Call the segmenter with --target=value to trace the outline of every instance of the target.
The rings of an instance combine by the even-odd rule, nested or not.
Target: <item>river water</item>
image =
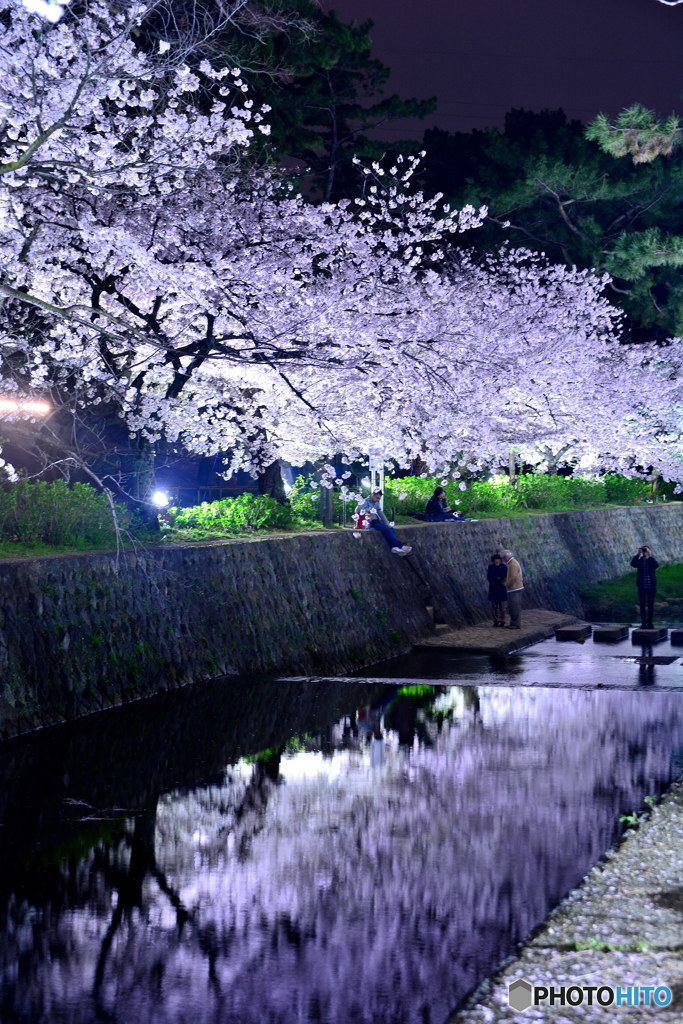
[[[443,1024],[465,995],[509,953],[581,879],[620,834],[619,815],[643,808],[643,797],[660,793],[678,772],[683,742],[683,704],[680,692],[643,685],[626,689],[544,686],[542,673],[529,688],[504,684],[524,674],[483,660],[463,667],[466,685],[444,678],[424,687],[393,683],[234,681],[198,686],[7,743],[0,750],[0,1020],[25,1024],[186,1024]]]

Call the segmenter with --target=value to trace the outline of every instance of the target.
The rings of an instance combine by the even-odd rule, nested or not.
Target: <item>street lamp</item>
[[[0,414],[4,414],[45,415],[52,411],[51,405],[45,401],[29,399],[18,399],[6,397],[0,397]]]

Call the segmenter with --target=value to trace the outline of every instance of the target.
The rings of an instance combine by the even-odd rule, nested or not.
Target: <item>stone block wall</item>
[[[471,623],[487,616],[485,571],[491,552],[502,545],[512,548],[525,569],[526,603],[581,614],[579,587],[622,575],[639,544],[650,543],[660,563],[683,561],[683,504],[606,509],[465,524],[419,524],[399,529],[402,539],[414,546],[415,569],[392,553],[375,532],[356,540],[349,531],[303,534],[257,540],[143,550],[116,557],[109,552],[0,561],[0,735],[77,715],[188,682],[235,673],[343,673],[400,652],[429,632],[430,623],[417,573],[427,578],[438,614],[452,624]]]
[[[617,578],[630,570],[630,560],[641,545],[648,543],[660,564],[683,562],[683,503],[614,507],[512,519],[487,520],[474,524],[430,524],[406,529],[407,542],[414,545],[429,581],[437,607],[446,621],[457,623],[475,622],[488,616],[489,610],[482,581],[491,553],[505,546],[513,551],[523,567],[525,588],[524,603],[533,607],[542,607],[579,615],[583,613],[579,589],[604,581]],[[429,529],[429,542],[423,544],[421,530]]]

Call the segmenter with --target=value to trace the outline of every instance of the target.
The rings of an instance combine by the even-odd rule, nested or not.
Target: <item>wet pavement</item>
[[[553,637],[556,629],[578,623],[582,621],[573,616],[545,609],[524,609],[521,628],[514,630],[506,628],[495,627],[488,621],[468,626],[455,628],[444,625],[436,625],[434,634],[415,644],[413,649],[430,653],[434,650],[447,650],[460,654],[480,653],[502,655],[527,647],[549,637]]]

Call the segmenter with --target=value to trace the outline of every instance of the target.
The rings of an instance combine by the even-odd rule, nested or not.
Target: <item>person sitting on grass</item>
[[[465,518],[461,513],[450,508],[447,504],[445,489],[440,486],[435,489],[433,494],[428,501],[425,508],[425,520],[432,522],[456,521],[461,522],[473,522],[478,520],[469,519]]]
[[[357,506],[356,514],[361,517],[369,517],[371,528],[375,529],[382,535],[394,554],[401,556],[407,556],[412,550],[412,546],[402,545],[397,536],[393,527],[389,522],[380,505],[382,490],[376,490]]]

